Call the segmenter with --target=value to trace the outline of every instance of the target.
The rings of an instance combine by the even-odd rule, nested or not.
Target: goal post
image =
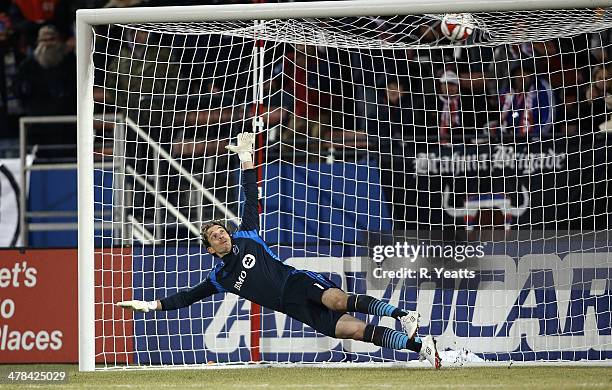
[[[602,32],[612,28],[612,0],[450,1],[342,1],[77,10],[79,369],[252,362],[404,362],[415,356],[316,336],[312,330],[228,294],[174,313],[133,314],[114,308],[116,300],[157,299],[202,281],[214,264],[195,234],[201,223],[214,217],[234,226],[240,208],[240,169],[224,148],[241,129],[256,132],[263,237],[281,257],[297,267],[335,275],[345,289],[368,292],[406,309],[419,309],[429,321],[423,328],[475,362],[488,360],[604,360],[612,358],[610,337],[610,258],[600,255],[610,247],[595,232],[594,247],[549,258],[548,235],[531,240],[534,231],[553,231],[553,239],[577,237],[583,243],[592,237],[590,231],[608,230],[612,224],[604,214],[612,211],[606,183],[612,173],[607,124],[585,136],[581,131],[595,114],[571,117],[572,106],[595,110],[582,92],[591,81],[576,77],[569,86],[565,73],[590,74],[591,68],[611,66],[610,58],[589,56],[589,47],[566,54],[553,44],[583,33],[598,37],[602,51],[610,50]],[[362,237],[369,233],[392,233],[405,240],[411,231],[439,231],[446,227],[470,236],[486,220],[491,228],[501,226],[513,243],[493,253],[489,265],[506,270],[514,295],[494,287],[485,299],[466,281],[460,292],[447,296],[444,287],[409,283],[405,277],[371,278],[370,250]],[[452,42],[439,29],[448,13],[473,13],[474,32],[466,41]],[[542,71],[542,62],[554,62],[566,55],[586,55],[588,65]],[[581,296],[573,290],[578,263],[592,271],[588,295]],[[533,76],[535,83],[518,102],[512,99],[512,81]],[[546,277],[532,277],[533,269],[549,270],[563,288],[553,291]],[[559,92],[576,88],[576,100],[555,101]],[[447,99],[451,83],[468,101]],[[608,114],[604,91],[599,116]],[[565,320],[538,311],[567,313]],[[580,201],[594,209],[576,213]],[[499,259],[517,258],[514,269]],[[543,252],[532,258],[525,245]]]
[[[94,171],[93,150],[94,137],[93,128],[93,68],[91,63],[92,49],[91,45],[92,39],[91,24],[78,17],[76,26],[77,34],[77,46],[76,50],[78,62],[77,71],[77,109],[78,143],[77,148],[78,170],[78,288],[79,371],[93,371],[95,366],[95,334],[94,261],[94,231],[92,222],[94,218],[94,184],[93,175]]]

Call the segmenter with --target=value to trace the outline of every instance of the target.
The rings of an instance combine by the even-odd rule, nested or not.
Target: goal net
[[[362,342],[331,339],[294,320],[230,294],[218,294],[178,311],[133,313],[114,307],[117,300],[156,300],[200,283],[216,263],[199,240],[200,224],[217,218],[234,229],[239,223],[242,194],[239,161],[224,149],[242,131],[257,132],[255,157],[260,193],[261,236],[284,263],[324,274],[351,294],[369,294],[404,309],[422,313],[419,334],[435,336],[446,363],[497,361],[604,360],[612,358],[612,331],[609,239],[606,230],[612,228],[610,192],[612,111],[611,14],[609,8],[481,12],[459,15],[434,13],[389,16],[299,17],[249,20],[247,6],[242,20],[218,21],[142,23],[125,15],[112,24],[86,25],[80,38],[92,36],[92,51],[80,55],[80,74],[90,78],[80,108],[80,171],[81,357],[103,368],[198,364],[216,366],[238,363],[407,362],[419,358],[416,353],[379,348]],[[232,8],[195,8],[178,8],[184,20]],[[355,314],[364,321],[399,329],[395,320]],[[178,9],[159,9],[158,22]]]

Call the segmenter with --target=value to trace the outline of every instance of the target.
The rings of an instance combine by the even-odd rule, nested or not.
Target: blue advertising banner
[[[278,251],[281,259],[297,268],[321,272],[350,293],[373,295],[404,309],[419,310],[422,315],[420,334],[434,334],[442,348],[466,349],[486,360],[515,360],[556,359],[571,360],[612,358],[612,295],[611,288],[612,264],[608,250],[593,250],[585,253],[574,248],[559,255],[536,248],[533,252],[516,257],[499,254],[484,259],[477,277],[451,281],[433,276],[428,280],[417,281],[406,278],[394,278],[385,283],[373,283],[361,257],[292,257],[289,250]],[[162,364],[248,361],[250,333],[249,302],[230,294],[218,294],[179,311],[142,314],[134,315],[136,362]],[[263,361],[378,361],[415,359],[416,354],[379,348],[365,343],[327,338],[287,316],[264,309],[262,317],[261,349]],[[213,258],[197,249],[175,248],[135,248],[133,256],[134,271],[133,276],[134,299],[156,299],[199,283],[213,266]],[[355,315],[362,320],[399,329],[394,319]]]

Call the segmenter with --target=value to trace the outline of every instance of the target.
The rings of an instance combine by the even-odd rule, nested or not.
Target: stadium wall
[[[519,258],[497,258],[504,268],[494,267],[502,286],[492,291],[478,285],[478,280],[455,290],[444,285],[444,280],[433,280],[417,286],[396,279],[382,289],[369,287],[365,272],[353,270],[360,259],[323,258],[313,257],[288,258],[290,251],[280,249],[279,254],[289,264],[323,273],[351,293],[375,295],[403,308],[425,310],[420,333],[438,335],[440,344],[455,349],[465,348],[488,360],[599,360],[612,358],[612,336],[610,330],[610,287],[605,281],[612,270],[601,266],[607,253],[568,253],[561,258],[555,254],[525,255]],[[142,364],[196,363],[242,361],[249,361],[249,302],[229,294],[222,299],[213,297],[178,311],[134,315],[135,361]],[[317,334],[311,329],[281,314],[263,309],[262,360],[314,362],[369,359],[363,355],[366,351],[373,360],[417,358],[416,354],[391,351],[360,342],[335,340]],[[183,248],[160,251],[134,249],[134,298],[149,300],[193,285],[203,279],[213,263],[211,257]],[[561,265],[572,277],[571,284],[590,287],[573,290],[567,286],[551,284],[552,273]],[[487,323],[475,320],[475,312],[490,311]],[[521,289],[504,289],[504,279],[514,284],[518,279]],[[381,325],[396,326],[386,318]],[[165,266],[178,273],[164,273]],[[541,278],[543,269],[551,274]],[[360,352],[359,356],[350,352]]]
[[[596,360],[612,358],[612,336],[610,330],[611,290],[606,282],[612,270],[603,266],[606,253],[598,252],[583,253],[574,241],[562,257],[554,253],[536,255],[524,254],[517,259],[500,257],[497,282],[523,286],[520,290],[482,288],[478,280],[457,290],[445,287],[443,279],[416,286],[405,280],[396,280],[384,286],[372,287],[363,271],[358,270],[359,258],[340,258],[341,247],[333,248],[336,257],[292,257],[289,250],[280,248],[279,255],[291,265],[321,272],[350,292],[377,296],[403,308],[425,310],[420,331],[438,336],[442,345],[468,349],[488,360],[533,360],[537,359]],[[212,297],[179,311],[140,314],[116,309],[111,303],[124,299],[154,299],[199,283],[213,264],[213,259],[194,248],[163,248],[137,247],[132,250],[118,249],[97,257],[96,286],[106,285],[96,290],[97,302],[106,302],[96,307],[97,361],[115,364],[125,362],[163,364],[249,361],[250,322],[249,317],[250,303],[232,295]],[[76,291],[69,287],[76,283],[76,250],[2,250],[0,256],[0,363],[39,362],[76,362],[78,337]],[[311,329],[278,313],[264,310],[261,341],[262,359],[272,361],[328,361],[363,360],[366,351],[374,360],[416,358],[410,354],[380,349],[364,343],[336,340],[318,335]],[[571,284],[587,287],[573,290],[551,279],[560,265],[571,277]],[[475,320],[482,317],[482,310],[488,311],[489,321]],[[381,325],[394,326],[388,319],[383,319]],[[506,305],[492,304],[506,301]]]

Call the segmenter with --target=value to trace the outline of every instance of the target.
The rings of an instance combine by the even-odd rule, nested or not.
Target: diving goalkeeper
[[[121,307],[141,312],[157,310],[173,310],[185,307],[214,294],[230,292],[270,309],[281,312],[308,325],[324,335],[341,339],[350,339],[372,343],[378,346],[395,349],[408,349],[419,353],[422,360],[426,359],[436,368],[440,368],[440,359],[432,336],[422,338],[416,337],[419,313],[412,311],[407,312],[367,295],[349,295],[324,276],[314,272],[296,269],[283,263],[259,236],[258,193],[255,170],[252,160],[255,133],[244,133],[238,135],[238,145],[228,145],[227,149],[238,154],[241,162],[244,189],[246,197],[240,228],[231,236],[224,225],[218,222],[209,222],[202,226],[201,237],[209,253],[220,260],[203,281],[194,287],[156,301],[125,301],[116,303]],[[390,316],[400,321],[404,333],[386,327],[370,325],[346,313],[357,312],[380,316]]]

